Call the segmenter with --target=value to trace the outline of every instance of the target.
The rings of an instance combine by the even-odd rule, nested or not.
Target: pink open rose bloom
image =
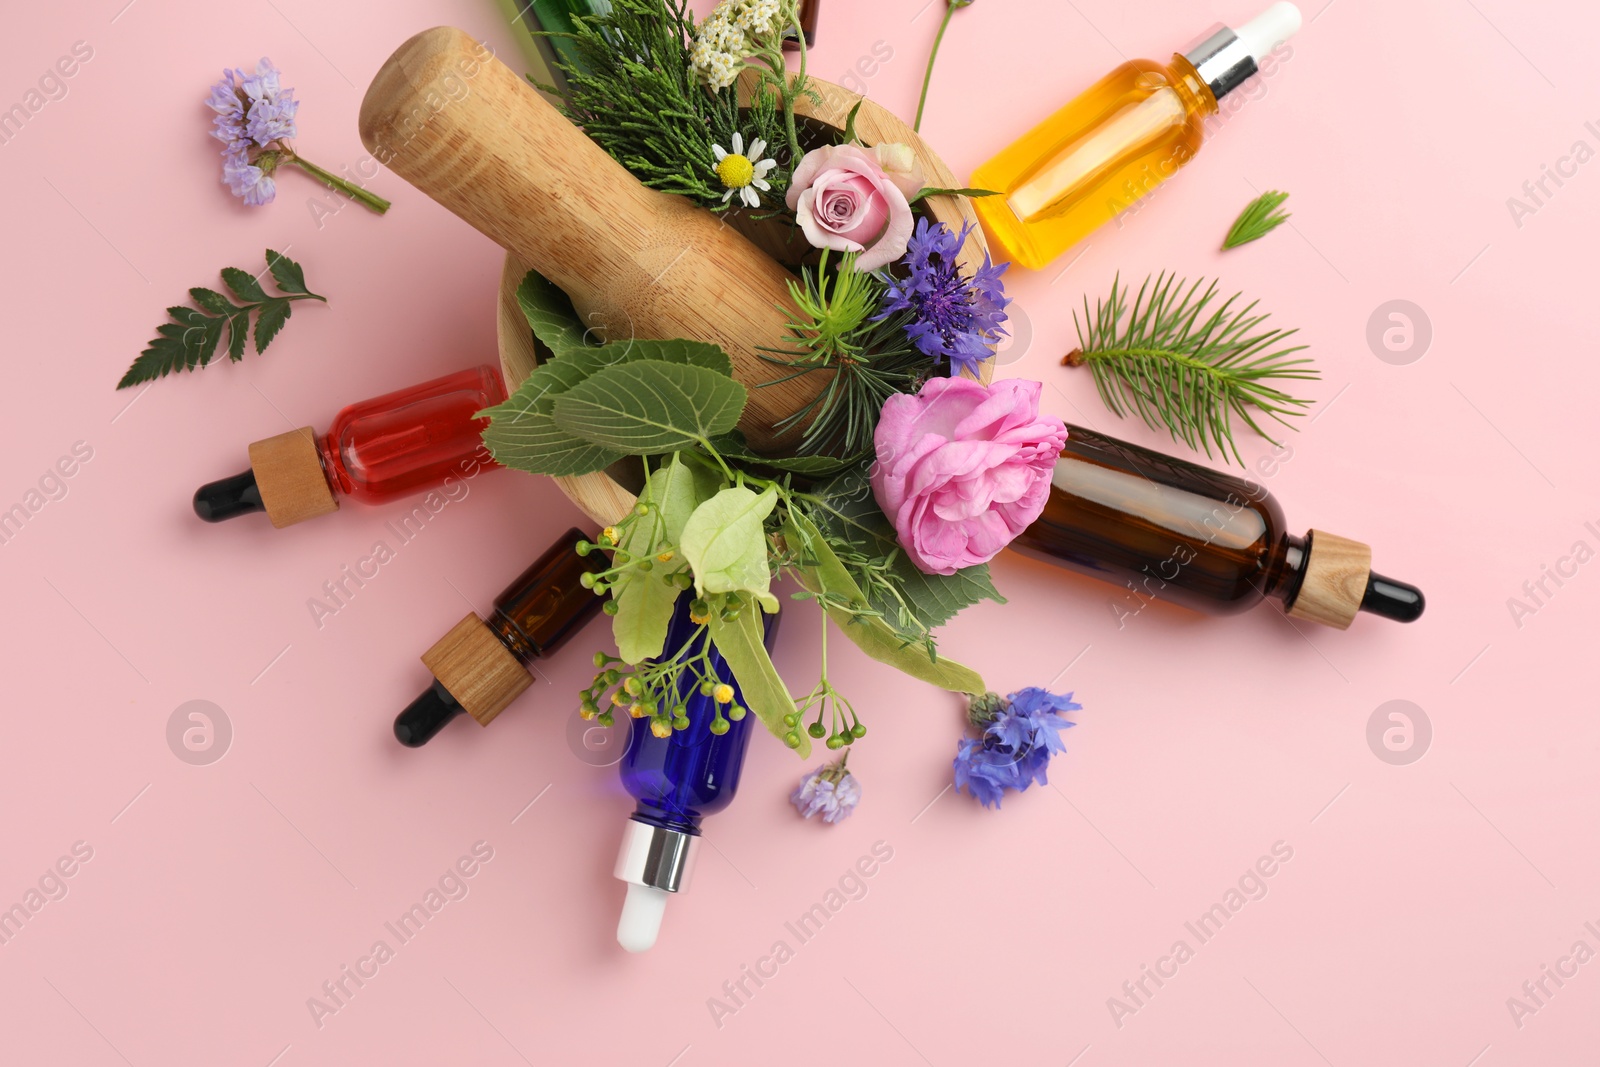
[[[897,151],[905,146],[883,146],[871,151],[852,144],[821,147],[806,154],[795,169],[786,201],[813,247],[860,253],[855,267],[866,272],[884,267],[904,254],[913,231],[913,218],[908,198],[921,190],[921,175],[909,150]]]
[[[909,558],[924,573],[947,575],[991,559],[1040,515],[1047,499],[1053,467],[1068,436],[1063,421],[1038,412],[1041,383],[1018,379],[1004,380],[987,387],[965,377],[931,378],[917,395],[897,394],[886,400],[875,435],[876,462],[870,479],[876,500],[895,528],[899,543]]]

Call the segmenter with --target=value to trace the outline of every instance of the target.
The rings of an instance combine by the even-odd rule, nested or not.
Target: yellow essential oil
[[[1287,2],[1276,4],[1238,31],[1218,26],[1187,52],[1174,55],[1169,65],[1138,59],[1123,64],[975,171],[970,184],[1001,194],[973,200],[993,247],[1030,270],[1042,268],[1105,223],[1133,206],[1195,156],[1203,140],[1205,119],[1218,110],[1218,100],[1256,74],[1258,61],[1300,27],[1299,9]]]

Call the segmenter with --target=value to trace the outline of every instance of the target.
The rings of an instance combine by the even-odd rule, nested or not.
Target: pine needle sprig
[[[761,358],[789,372],[761,385],[765,387],[813,373],[825,373],[828,381],[808,404],[773,427],[779,435],[803,424],[805,428],[795,454],[849,456],[870,452],[878,414],[888,396],[913,389],[917,372],[930,373],[929,360],[911,346],[905,334],[906,314],[874,319],[882,302],[884,282],[876,275],[855,270],[855,253],[847,253],[833,270],[826,249],[816,267],[803,269],[800,281],[789,283],[794,309],[789,312],[789,347],[761,349]]]
[[[210,364],[227,330],[229,360],[237,362],[243,358],[251,330],[251,315],[255,314],[254,345],[257,354],[262,353],[290,318],[292,301],[311,300],[326,302],[326,298],[308,290],[299,264],[269,249],[266,253],[268,268],[280,293],[270,294],[262,288],[258,276],[231,266],[220,272],[238,305],[221,293],[205,287],[190,288],[189,295],[197,307],[176,306],[166,309],[171,320],[157,328],[157,335],[136,359],[116,386],[118,390],[183,371],[192,371]]]
[[[1223,249],[1228,250],[1261,238],[1288,220],[1292,214],[1280,210],[1282,204],[1289,196],[1288,192],[1268,191],[1251,202],[1243,211],[1230,229],[1223,243]]]
[[[1284,416],[1302,415],[1311,401],[1291,396],[1271,382],[1321,379],[1309,358],[1290,358],[1308,346],[1284,344],[1298,331],[1264,327],[1269,314],[1256,312],[1258,302],[1243,303],[1239,293],[1218,303],[1216,282],[1187,282],[1165,272],[1143,282],[1129,307],[1128,289],[1115,280],[1109,298],[1098,302],[1092,315],[1085,297],[1083,322],[1074,314],[1080,346],[1062,360],[1065,366],[1089,366],[1105,406],[1120,418],[1134,412],[1151,428],[1166,428],[1174,439],[1211,456],[1213,450],[1244,465],[1234,437],[1236,419],[1269,441],[1276,443],[1258,422],[1251,409],[1293,428]]]

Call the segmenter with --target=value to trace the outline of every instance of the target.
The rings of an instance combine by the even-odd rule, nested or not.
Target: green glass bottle
[[[566,37],[545,34],[572,34],[576,17],[609,14],[612,8],[609,0],[501,0],[502,5],[512,10],[512,20],[524,43],[524,51],[535,64],[531,73],[536,81],[553,86],[565,97],[567,91],[566,80],[562,67],[577,67],[577,55],[572,41]]]

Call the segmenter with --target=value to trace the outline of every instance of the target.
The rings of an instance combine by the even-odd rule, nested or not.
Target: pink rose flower
[[[913,231],[913,215],[903,185],[911,184],[909,171],[890,176],[876,154],[854,145],[825,146],[806,154],[794,172],[786,198],[808,240],[814,247],[860,253],[856,269],[868,272],[884,267],[904,254]]]
[[[906,555],[922,572],[945,575],[990,560],[1040,515],[1048,496],[1054,464],[1068,437],[1063,421],[1039,414],[1040,382],[1017,379],[1003,380],[988,386],[960,377],[930,379],[917,395],[897,394],[886,400],[875,435],[876,460],[870,477],[875,498],[894,527]]]

